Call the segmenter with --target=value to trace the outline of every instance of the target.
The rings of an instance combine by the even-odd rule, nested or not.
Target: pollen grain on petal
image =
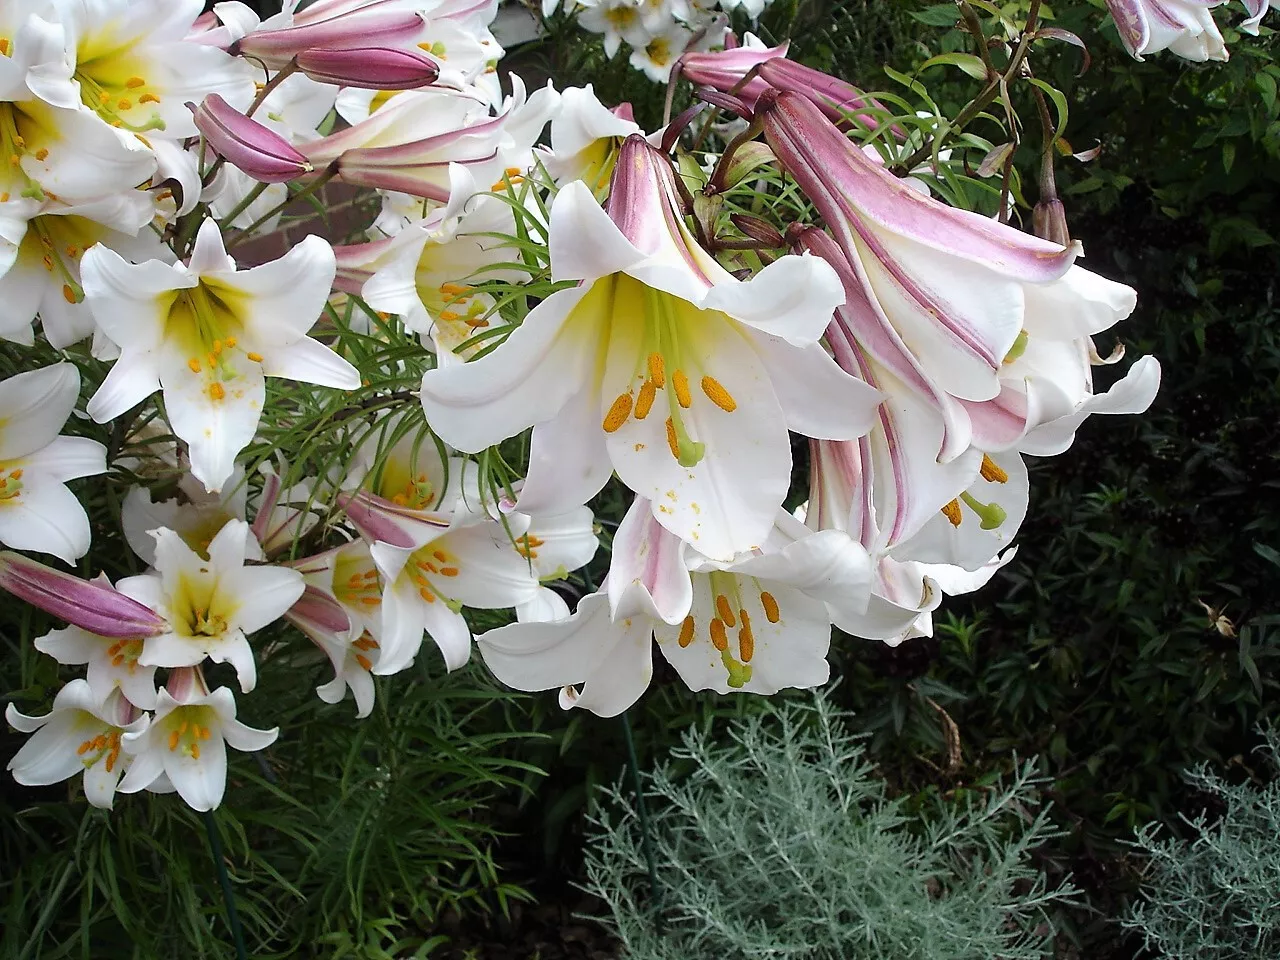
[[[603,421],[602,426],[605,432],[614,433],[624,425],[631,415],[633,403],[633,397],[629,391],[618,396],[611,406]]]
[[[703,376],[701,380],[701,389],[708,398],[725,412],[732,413],[737,409],[736,399],[714,378],[710,376]]]

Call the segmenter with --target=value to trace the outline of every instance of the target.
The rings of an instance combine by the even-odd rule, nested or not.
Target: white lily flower
[[[4,32],[0,76],[0,147],[9,162],[0,164],[0,204],[18,196],[42,201],[49,196],[73,205],[129,189],[148,180],[157,164],[142,141],[117,131],[77,102],[57,107],[32,91],[40,69],[62,70],[65,66],[65,35],[61,23],[50,23],[33,14],[20,23],[6,23]],[[0,11],[0,19],[25,12],[14,5]]]
[[[560,187],[574,180],[582,180],[598,196],[603,196],[607,191],[622,142],[630,135],[642,132],[634,120],[604,106],[593,93],[593,87],[589,84],[582,88],[570,87],[561,92],[561,109],[550,125],[550,149],[542,148],[536,151],[548,171]]]
[[[784,256],[750,281],[738,282],[697,245],[683,225],[672,170],[667,160],[637,135],[625,141],[606,213],[581,181],[559,192],[551,215],[550,242],[553,277],[583,282],[545,298],[499,348],[474,362],[429,370],[420,393],[429,422],[438,434],[460,450],[479,451],[534,425],[530,470],[517,507],[528,514],[556,514],[586,503],[614,472],[634,491],[650,500],[657,520],[710,558],[726,560],[763,542],[788,487],[791,461],[788,428],[818,438],[847,439],[866,433],[881,395],[838,368],[818,342],[843,292],[833,271],[811,256]]]
[[[28,76],[27,85],[44,101],[62,108],[86,107],[115,128],[149,136],[177,140],[198,135],[185,102],[198,102],[214,92],[238,109],[246,109],[253,97],[253,70],[250,64],[211,46],[185,40],[203,7],[203,0],[53,0],[57,30],[47,38],[50,45],[63,40],[63,57],[39,65]]]
[[[305,590],[302,575],[294,570],[271,566],[245,566],[246,540],[251,536],[248,524],[239,519],[227,522],[208,546],[208,560],[202,557],[185,544],[176,532],[166,529],[155,530],[157,572],[120,580],[116,590],[148,607],[168,622],[168,631],[146,639],[137,662],[144,666],[180,667],[195,666],[208,657],[217,662],[230,662],[235,669],[243,692],[249,692],[257,684],[254,657],[246,636],[282,617]]]
[[[326,241],[310,235],[280,259],[240,272],[225,251],[216,222],[207,219],[200,229],[189,264],[153,261],[133,266],[102,245],[84,254],[82,272],[85,294],[96,319],[109,338],[122,346],[122,354],[87,407],[97,422],[109,422],[161,388],[173,432],[190,446],[191,471],[211,492],[218,491],[233,472],[235,457],[254,437],[265,398],[265,376],[278,376],[348,391],[360,385],[359,373],[348,362],[306,335],[324,307],[335,273],[334,253]]]
[[[317,694],[324,703],[335,704],[341,702],[349,688],[357,706],[357,720],[369,716],[374,705],[376,693],[372,673],[376,668],[380,653],[377,642],[367,632],[353,640],[330,646],[322,643],[322,648],[329,657],[335,671],[334,679],[316,689]]]
[[[122,738],[124,749],[133,757],[130,767],[117,789],[123,793],[135,793],[166,780],[192,809],[203,812],[217,808],[224,796],[227,769],[226,746],[245,752],[262,750],[277,740],[278,728],[263,730],[249,727],[236,718],[237,710],[233,692],[224,686],[209,692],[198,668],[173,670],[160,694],[152,722],[145,730],[127,732]]]
[[[683,25],[673,21],[659,32],[652,35],[642,44],[635,47],[630,55],[629,62],[632,67],[643,72],[655,83],[667,83],[673,67],[694,37],[693,32]]]
[[[177,484],[183,500],[174,499],[154,502],[151,489],[135,486],[126,493],[121,510],[121,525],[126,541],[137,556],[151,567],[156,564],[156,542],[151,532],[160,528],[167,528],[177,533],[188,546],[199,553],[205,554],[216,535],[230,520],[245,520],[247,508],[247,489],[242,468],[238,464],[226,487],[220,493],[210,494],[190,473],[184,473]],[[258,540],[253,536],[246,539],[246,560],[262,561],[263,555]]]
[[[0,382],[0,542],[16,549],[50,553],[69,563],[84,555],[90,546],[91,534],[88,517],[77,499],[65,486],[67,481],[106,473],[106,448],[89,438],[58,436],[79,398],[80,375],[71,363],[61,363],[17,374]]]
[[[579,569],[591,561],[598,549],[599,539],[595,531],[594,517],[590,509],[584,506],[563,514],[531,517],[527,531],[515,541],[516,551],[528,560],[533,575],[542,583],[564,579],[569,572]],[[539,587],[537,598],[516,607],[517,618],[522,622],[560,620],[568,618],[570,614],[567,604],[560,594],[544,585]]]
[[[634,48],[642,48],[649,38],[649,32],[645,27],[642,9],[638,0],[598,0],[584,6],[577,19],[580,26],[595,33],[603,35],[603,46],[607,57],[612,58],[617,52],[623,42]]]
[[[334,679],[316,688],[317,695],[326,703],[339,703],[350,688],[356,701],[358,718],[363,718],[372,710],[376,691],[371,674],[380,656],[380,644],[372,635],[380,626],[381,589],[366,546],[361,540],[348,545],[355,553],[349,553],[347,547],[296,562],[297,567],[309,581],[303,595],[286,614],[286,618],[314,642],[329,659],[335,671]]]
[[[771,694],[788,687],[810,687],[824,683],[830,672],[825,659],[831,636],[830,606],[853,615],[865,609],[871,572],[866,553],[839,532],[792,535],[776,526],[769,549],[721,565],[688,555],[688,548],[656,522],[647,504],[637,497],[618,530],[608,582],[603,590],[583,598],[571,619],[552,623],[514,623],[476,638],[485,662],[500,680],[518,689],[531,691],[563,687],[561,706],[586,708],[602,716],[615,716],[638,700],[651,679],[653,640],[690,689]],[[774,519],[783,524],[790,518],[783,513]]]
[[[148,193],[127,189],[99,199],[73,205],[48,200],[43,202],[22,198],[0,205],[0,221],[7,220],[11,210],[22,227],[20,236],[0,226],[0,263],[12,257],[0,278],[0,300],[6,304],[5,318],[0,322],[0,336],[25,344],[33,343],[31,326],[38,313],[46,339],[59,350],[94,334],[95,322],[85,302],[81,281],[80,260],[84,252],[100,242],[134,261],[164,258],[169,252],[147,227],[152,221],[155,204]],[[16,250],[6,250],[10,243],[16,244]]]
[[[5,718],[19,732],[33,734],[11,759],[7,768],[18,783],[33,786],[57,783],[83,772],[86,799],[95,807],[110,809],[128,758],[121,755],[123,737],[143,735],[150,721],[149,715],[140,713],[117,691],[104,699],[96,697],[84,679],[71,680],[57,693],[50,713],[42,717],[22,715],[11,702],[6,708]]]

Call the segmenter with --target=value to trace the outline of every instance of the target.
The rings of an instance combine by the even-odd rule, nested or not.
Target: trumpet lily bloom
[[[1228,54],[1222,37],[1213,18],[1212,9],[1222,4],[1225,0],[1106,0],[1124,47],[1137,60],[1144,60],[1144,55],[1168,49],[1173,53],[1189,61],[1228,60]]]
[[[474,362],[427,371],[420,396],[429,421],[440,436],[461,450],[478,451],[534,425],[530,472],[516,507],[530,514],[559,514],[590,500],[615,470],[626,485],[650,500],[657,520],[707,556],[724,561],[763,542],[788,486],[791,460],[787,429],[822,438],[852,438],[868,430],[880,394],[838,368],[817,341],[843,294],[832,270],[813,257],[783,257],[750,281],[738,282],[696,245],[681,220],[673,173],[668,161],[636,134],[625,141],[605,213],[582,182],[570,183],[558,195],[551,215],[550,242],[553,277],[582,281],[543,300],[497,350]]]
[[[595,96],[589,83],[583,88],[571,87],[561,92],[561,108],[551,122],[550,131],[551,148],[536,151],[547,170],[559,185],[581,179],[599,197],[604,196],[609,186],[622,142],[630,135],[642,132],[634,120],[606,108]]]
[[[125,794],[153,787],[163,776],[192,809],[203,812],[217,808],[224,795],[227,769],[226,746],[245,752],[263,750],[277,739],[279,729],[262,730],[250,727],[239,721],[233,691],[222,686],[210,693],[198,668],[172,670],[164,688],[159,691],[156,711],[148,727],[122,735],[123,748],[132,757],[129,770],[116,789]]]
[[[111,809],[118,782],[130,758],[121,754],[124,736],[140,736],[148,727],[150,715],[139,713],[131,703],[116,691],[105,699],[97,697],[84,679],[71,680],[57,693],[50,713],[42,717],[22,715],[11,702],[6,708],[6,721],[19,732],[33,734],[11,759],[7,768],[19,783],[30,786],[54,784],[83,772],[86,799],[95,807]]]
[[[69,563],[84,555],[90,546],[91,534],[88,517],[77,499],[64,485],[70,480],[106,473],[105,446],[88,438],[58,436],[79,398],[80,372],[71,363],[62,363],[17,374],[0,382],[0,542],[13,548],[49,553]]]
[[[1254,36],[1258,35],[1258,28],[1261,21],[1271,6],[1271,0],[1243,0],[1244,4],[1249,15],[1239,26],[1241,30]]]
[[[219,491],[234,469],[235,456],[254,437],[265,396],[265,376],[279,376],[338,389],[356,389],[361,381],[354,367],[306,334],[322,310],[336,270],[332,249],[319,237],[307,237],[280,259],[242,272],[226,254],[216,222],[207,219],[201,226],[189,264],[153,261],[133,266],[102,245],[85,253],[81,267],[86,297],[101,328],[123,351],[87,408],[98,423],[115,418],[160,389],[173,432],[190,446],[191,471],[211,493]]]
[[[137,662],[145,641],[145,636],[129,638],[103,637],[74,626],[54,630],[34,641],[35,648],[63,664],[87,664],[86,680],[96,701],[101,703],[117,688],[133,704],[143,709],[154,709],[156,702],[155,667],[140,666]]]
[[[234,519],[226,524],[208,546],[208,560],[191,550],[175,532],[164,528],[155,532],[157,572],[120,580],[116,589],[164,617],[167,631],[147,637],[137,661],[142,666],[182,667],[199,665],[207,656],[216,662],[230,662],[235,669],[243,692],[249,692],[257,684],[254,657],[246,636],[280,618],[304,592],[303,576],[295,570],[266,566],[245,566],[246,541],[250,534],[248,523]]]
[[[653,641],[691,689],[772,694],[783,688],[816,686],[827,680],[832,604],[844,615],[861,613],[868,599],[870,569],[866,553],[837,531],[812,536],[800,523],[801,539],[795,540],[776,526],[767,550],[720,565],[691,555],[689,548],[655,521],[649,505],[637,497],[618,530],[607,584],[602,590],[583,598],[572,618],[552,623],[517,623],[488,632],[477,639],[483,659],[499,679],[517,689],[532,691],[562,687],[561,706],[585,708],[602,716],[615,716],[637,701],[651,681]]]

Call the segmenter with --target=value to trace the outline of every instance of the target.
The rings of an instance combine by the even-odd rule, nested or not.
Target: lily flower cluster
[[[1091,367],[1105,363],[1092,341],[1134,311],[1135,292],[1079,267],[1080,248],[946,205],[897,178],[850,137],[851,120],[882,109],[855,89],[759,45],[685,54],[679,67],[749,122],[693,197],[688,153],[672,159],[680,124],[646,136],[625,106],[609,110],[588,89],[498,90],[492,4],[456,0],[315,0],[265,20],[233,1],[202,15],[197,0],[0,0],[9,85],[0,113],[11,187],[0,202],[10,295],[26,315],[3,334],[33,355],[64,357],[0,381],[0,542],[75,563],[113,523],[136,557],[89,581],[14,552],[0,553],[0,587],[68,624],[34,641],[37,650],[85,673],[60,689],[45,716],[6,710],[11,725],[32,735],[8,765],[22,784],[52,784],[81,774],[88,802],[109,808],[116,792],[174,792],[199,811],[223,800],[228,747],[261,751],[279,735],[237,720],[236,694],[253,692],[263,671],[285,677],[325,662],[318,698],[372,712],[379,682],[436,653],[452,671],[478,653],[497,678],[519,691],[559,690],[561,705],[613,716],[635,703],[652,681],[654,644],[690,689],[764,694],[826,682],[831,641],[897,643],[928,633],[943,596],[978,589],[1009,559],[1029,502],[1025,458],[1063,454],[1090,414],[1142,413],[1159,388],[1159,364],[1145,356],[1108,390],[1095,393]],[[245,267],[231,253],[334,178],[379,196],[382,209],[366,235],[336,247],[312,235],[275,260]],[[732,217],[747,240],[721,244],[703,201],[760,171],[786,172],[807,205],[801,222]],[[80,478],[104,476],[120,516],[90,515],[73,492]],[[507,624],[473,637],[474,610],[512,610]],[[594,517],[604,489],[630,499],[624,516]],[[607,576],[586,570],[610,528]]]
[[[547,19],[559,9],[576,20],[581,28],[601,36],[606,56],[612,59],[624,43],[630,48],[629,64],[656,83],[667,83],[677,59],[687,51],[704,51],[732,46],[735,37],[729,30],[729,15],[740,10],[755,23],[773,0],[563,0],[542,0],[542,15]]]
[[[1214,18],[1213,9],[1227,4],[1230,0],[1106,0],[1122,44],[1136,60],[1142,60],[1146,54],[1167,50],[1189,61],[1200,62],[1210,60],[1225,61],[1230,57],[1224,39]],[[1261,21],[1271,4],[1271,0],[1242,0],[1248,17],[1237,26],[1245,32],[1256,35]]]

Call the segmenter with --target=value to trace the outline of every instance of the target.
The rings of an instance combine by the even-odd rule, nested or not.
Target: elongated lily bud
[[[195,124],[214,151],[251,178],[264,183],[277,183],[289,181],[313,170],[313,165],[286,140],[266,127],[234,109],[217,94],[209,94],[198,108],[189,102],[187,106],[193,111]]]
[[[1069,231],[1067,226],[1064,206],[1061,200],[1055,197],[1038,202],[1033,210],[1033,228],[1036,235],[1042,238],[1065,246],[1071,243]]]
[[[313,80],[336,85],[379,90],[401,90],[414,89],[434,83],[439,75],[439,63],[419,51],[380,46],[363,46],[337,49],[313,48],[298,54],[298,67]]]
[[[99,636],[112,637],[144,638],[164,633],[168,628],[166,621],[149,608],[100,582],[83,580],[10,552],[0,552],[0,587],[31,604],[69,623]]]
[[[388,9],[384,10],[358,10],[316,22],[274,30],[254,32],[231,46],[231,52],[254,58],[273,68],[282,67],[299,54],[320,49],[332,49],[411,46],[421,33],[425,22],[421,15],[411,11]]]
[[[347,614],[336,600],[315,587],[307,585],[302,595],[286,613],[284,617],[311,636],[318,635],[343,635],[352,628]]]

